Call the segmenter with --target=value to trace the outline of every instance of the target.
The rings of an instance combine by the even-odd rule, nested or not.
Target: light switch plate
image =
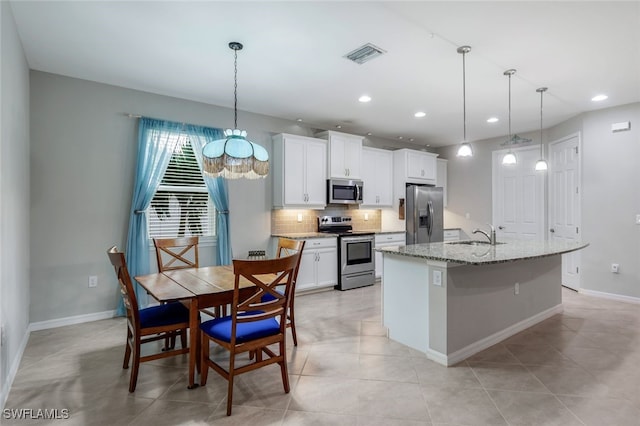
[[[640,224],[640,214],[637,214],[635,219],[635,223],[638,224]]]

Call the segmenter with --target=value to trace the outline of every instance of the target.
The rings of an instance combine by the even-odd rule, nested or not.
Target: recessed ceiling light
[[[398,139],[401,140],[403,139],[403,136],[398,136]]]
[[[370,132],[368,132],[367,135],[370,136],[373,134]]]
[[[410,141],[413,142],[414,140],[414,138],[410,138]]]
[[[594,96],[591,100],[592,101],[596,102],[605,100],[609,97],[607,95],[602,94]]]
[[[335,126],[337,129],[341,129],[343,127],[341,125],[337,125]]]
[[[358,100],[359,100],[359,102],[365,103],[370,102],[372,98],[370,96],[366,95],[362,95]]]
[[[297,122],[301,122],[304,120],[301,118],[297,118],[296,122],[297,120]]]
[[[425,145],[428,147],[430,147],[430,144]]]
[[[414,116],[417,118],[422,118],[426,116],[426,113],[421,111],[419,111],[414,114]]]
[[[500,120],[496,117],[491,117],[486,120],[489,123],[495,123],[499,121]]]

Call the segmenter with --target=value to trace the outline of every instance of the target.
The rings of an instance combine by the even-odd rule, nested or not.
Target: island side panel
[[[425,260],[414,258],[383,253],[383,276],[382,283],[383,305],[383,323],[388,329],[390,338],[422,352],[426,353],[429,346],[429,269]]]
[[[562,311],[561,278],[561,255],[480,266],[468,265],[450,267],[447,272],[447,337],[447,354],[453,362],[467,357],[554,314]],[[519,294],[515,294],[515,283],[519,283]]]

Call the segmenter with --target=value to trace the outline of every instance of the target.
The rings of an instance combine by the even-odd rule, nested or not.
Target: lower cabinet
[[[337,285],[338,274],[337,243],[337,238],[318,238],[316,239],[307,239],[304,248],[299,269],[296,287],[296,291],[301,291]]]
[[[398,233],[380,234],[376,234],[375,239],[375,248],[379,248],[387,246],[397,246],[406,244],[406,236],[404,232],[400,232]],[[383,255],[379,252],[375,252],[375,274],[376,278],[380,278],[382,275],[382,259]]]

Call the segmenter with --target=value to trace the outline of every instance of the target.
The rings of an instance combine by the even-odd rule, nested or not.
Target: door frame
[[[539,150],[539,145],[528,145],[522,147],[501,149],[492,151],[492,224],[497,224],[497,208],[496,208],[498,189],[498,178],[496,171],[498,167],[506,167],[501,164],[502,157],[509,151],[516,153],[527,151]],[[547,229],[547,208],[548,204],[547,199],[548,194],[547,187],[548,181],[546,172],[541,187],[539,196],[543,203],[543,205],[537,208],[537,214],[539,218],[538,232],[546,241]]]
[[[583,148],[581,132],[577,131],[550,142],[547,147],[547,154],[546,158],[550,161],[550,156],[553,146],[567,141],[573,138],[577,138],[578,156],[577,154],[578,168],[578,175],[577,180],[579,189],[578,192],[578,198],[577,225],[579,230],[578,235],[578,239],[582,240],[582,204],[583,200],[582,196],[583,190],[582,169],[583,164]],[[582,278],[581,267],[581,261],[580,250],[574,252],[562,255],[563,259],[567,256],[575,256],[579,270],[577,274],[577,288],[566,287],[578,291],[581,287]],[[550,177],[547,180],[547,192],[547,223],[550,223],[549,218],[551,217],[552,201],[550,198]],[[547,226],[545,235],[548,241],[550,238],[550,226]]]

